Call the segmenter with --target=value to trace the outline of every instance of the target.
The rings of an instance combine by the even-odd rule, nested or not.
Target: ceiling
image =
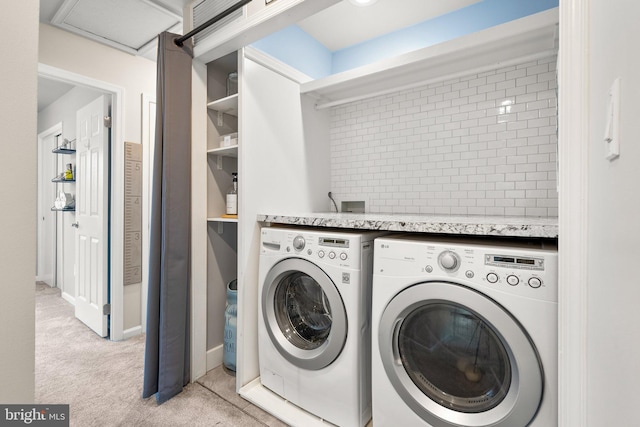
[[[40,0],[40,22],[49,24],[133,54],[155,60],[157,34],[167,30],[182,34],[182,11],[193,0]],[[297,24],[332,52],[435,17],[472,4],[482,0],[380,0],[369,6],[355,6],[347,0],[343,1]],[[71,89],[66,83],[39,80],[39,110]]]
[[[165,30],[182,33],[182,16],[184,8],[193,0],[40,0],[40,21],[113,46],[134,54],[147,56],[148,51],[154,52],[156,35]],[[297,24],[331,51],[338,50],[450,12],[470,5],[482,0],[380,0],[369,6],[356,6],[348,0],[344,0]]]
[[[182,33],[182,10],[190,0],[40,0],[40,21],[111,46],[135,55],[140,55],[155,61],[157,35],[166,30]],[[66,83],[47,79],[38,78],[38,112],[75,87]]]
[[[132,54],[145,56],[150,52],[154,52],[158,34],[164,31],[170,31],[182,34],[182,16],[183,7],[190,0],[40,0],[40,21],[50,24],[79,35],[105,44]]]
[[[357,6],[345,0],[317,14],[298,23],[301,28],[321,43],[331,51],[335,51],[436,17],[473,4],[482,0],[379,0],[370,6]]]

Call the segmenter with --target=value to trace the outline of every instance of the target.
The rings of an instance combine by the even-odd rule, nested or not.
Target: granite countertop
[[[300,214],[257,214],[257,220],[261,222],[320,227],[345,228],[351,229],[396,231],[426,233],[458,234],[484,236],[558,238],[558,218],[517,217],[468,215],[422,215],[355,213],[302,213]]]

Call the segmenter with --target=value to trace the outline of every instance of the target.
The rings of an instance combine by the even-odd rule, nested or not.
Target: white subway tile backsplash
[[[331,188],[337,200],[366,200],[368,212],[385,213],[557,216],[556,169],[556,109],[555,56],[427,85],[332,108],[330,131],[331,153]]]

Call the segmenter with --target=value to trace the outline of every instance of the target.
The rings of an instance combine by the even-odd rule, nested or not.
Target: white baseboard
[[[61,297],[70,303],[70,304],[75,305],[75,297],[65,292],[61,292]]]
[[[142,334],[142,327],[139,325],[132,328],[127,329],[123,331],[123,340],[125,340],[138,335]]]
[[[211,349],[207,350],[207,354],[206,367],[207,372],[219,366],[223,363],[223,344],[215,347]]]

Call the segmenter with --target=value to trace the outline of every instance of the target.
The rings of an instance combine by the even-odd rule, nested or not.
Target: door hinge
[[[110,315],[111,313],[111,308],[110,304],[106,304],[104,305],[103,306],[103,315]]]
[[[111,128],[112,124],[112,121],[111,117],[107,116],[104,116],[104,126],[107,128]]]

